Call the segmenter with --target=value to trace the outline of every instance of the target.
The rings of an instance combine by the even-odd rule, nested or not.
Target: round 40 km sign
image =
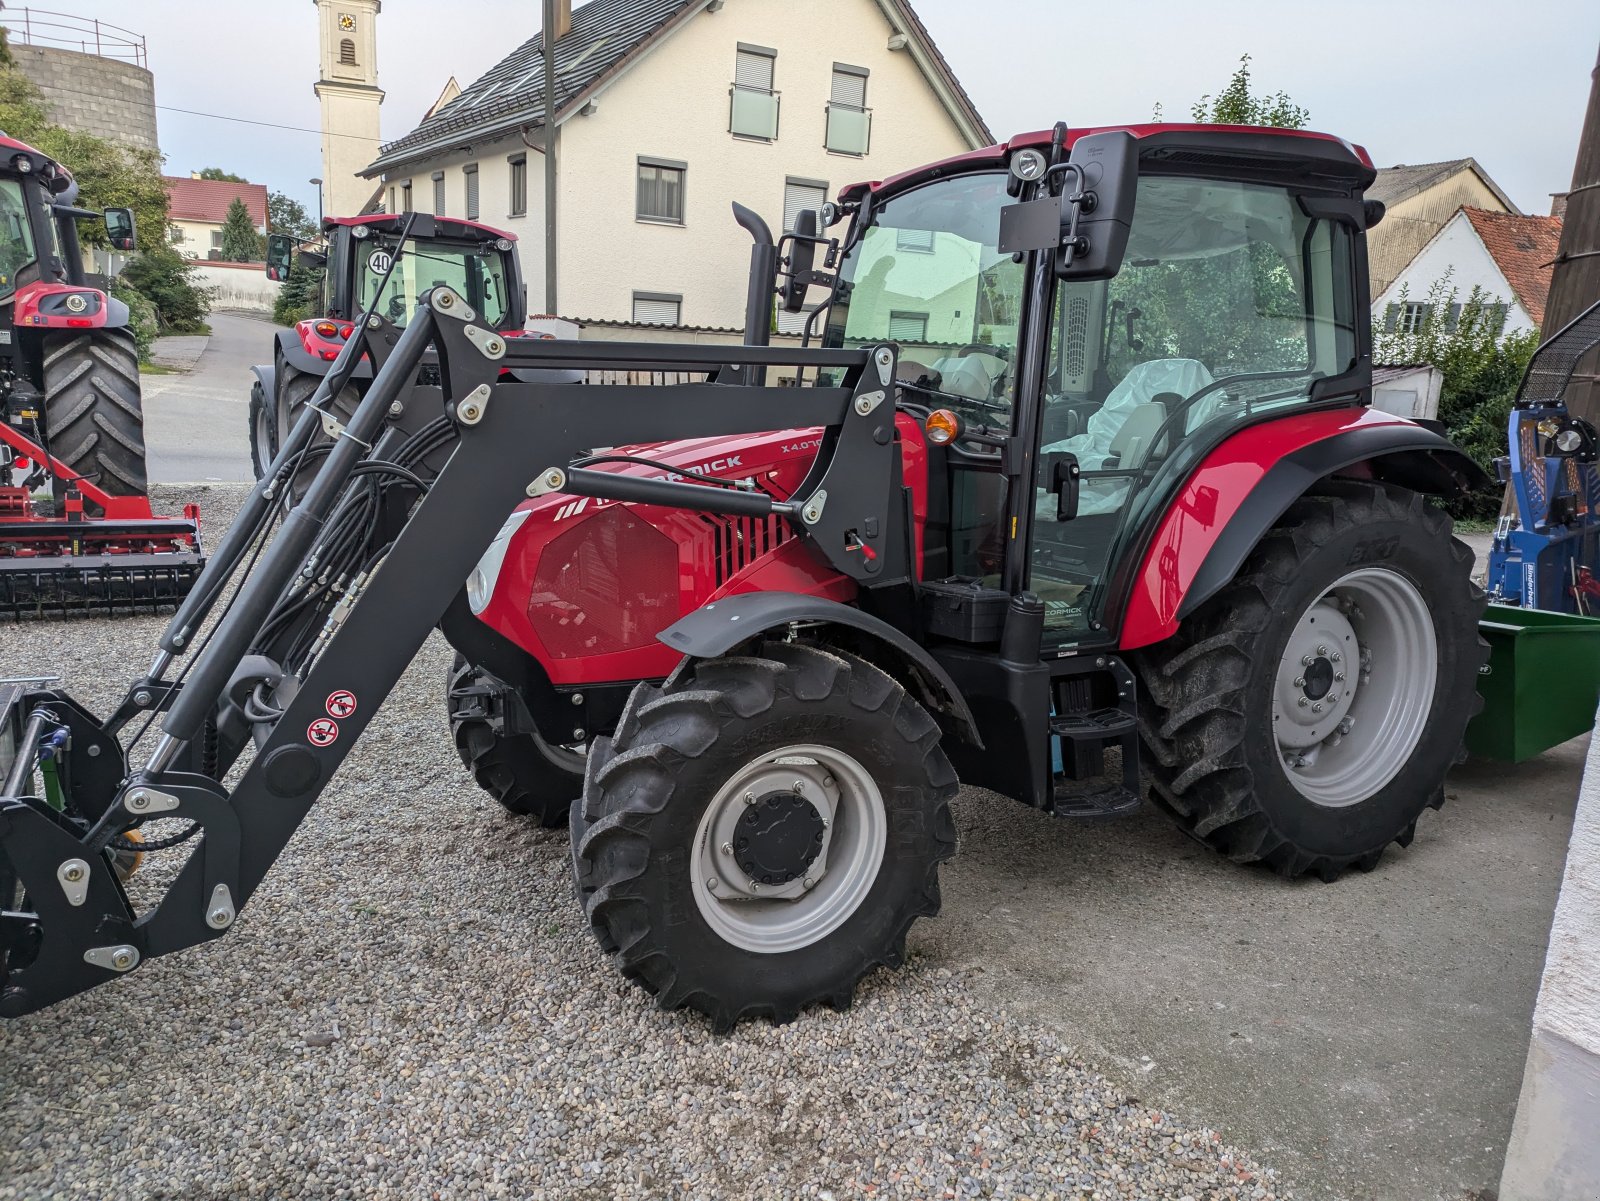
[[[325,703],[325,707],[329,716],[338,719],[345,719],[355,712],[357,705],[356,696],[348,690],[337,690],[329,694]]]
[[[368,263],[369,268],[374,274],[381,275],[389,271],[392,261],[392,256],[387,250],[378,249],[373,251],[369,258]]]

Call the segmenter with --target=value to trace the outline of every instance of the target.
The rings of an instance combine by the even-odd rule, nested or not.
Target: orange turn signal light
[[[338,326],[334,323],[330,321],[318,321],[314,327],[316,333],[326,338],[335,336],[338,332]]]
[[[961,433],[962,425],[960,417],[948,409],[939,409],[930,413],[925,422],[925,430],[928,441],[936,445],[945,445],[957,439]]]

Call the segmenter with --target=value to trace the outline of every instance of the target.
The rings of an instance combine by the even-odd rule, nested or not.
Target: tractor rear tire
[[[112,496],[145,496],[148,488],[137,348],[132,336],[120,330],[98,330],[79,333],[52,333],[43,338],[44,430],[52,455]]]
[[[1474,556],[1451,532],[1450,518],[1412,491],[1354,481],[1331,481],[1295,503],[1256,547],[1231,583],[1188,618],[1176,636],[1133,656],[1148,703],[1140,719],[1150,799],[1190,834],[1238,863],[1261,862],[1287,878],[1311,872],[1330,882],[1351,865],[1370,871],[1390,842],[1409,846],[1422,810],[1442,806],[1444,775],[1462,758],[1465,727],[1480,707],[1476,679],[1487,649],[1476,628],[1486,600],[1471,578]]]
[[[480,678],[477,669],[458,654],[449,672],[446,695],[450,726],[459,757],[481,787],[513,814],[536,818],[542,826],[553,828],[565,825],[583,786],[582,753],[549,745],[535,734],[506,735],[476,706],[479,698],[466,691]]]
[[[599,738],[592,750],[581,809],[571,817],[575,890],[603,949],[667,1011],[687,1006],[707,1015],[718,1032],[752,1016],[786,1023],[815,1002],[846,1009],[860,980],[878,965],[900,966],[910,924],[939,909],[938,866],[957,849],[950,801],[959,787],[933,719],[895,680],[865,661],[835,650],[790,643],[764,643],[749,656],[687,661],[661,687],[637,686],[611,738]]]
[[[276,368],[277,390],[276,423],[279,446],[298,422],[308,403],[324,380],[324,375],[298,370],[280,357]],[[332,410],[341,424],[347,424],[360,402],[361,394],[348,383],[332,401]],[[289,493],[296,502],[305,492],[325,456],[319,452],[312,461],[297,471]],[[312,437],[308,448],[326,447],[333,439],[324,431],[318,431]]]

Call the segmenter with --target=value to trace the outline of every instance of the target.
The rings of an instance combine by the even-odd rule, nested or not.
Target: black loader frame
[[[508,339],[478,325],[464,299],[446,288],[428,293],[404,331],[368,313],[161,639],[161,650],[113,719],[103,724],[55,688],[22,688],[0,702],[0,1014],[14,1018],[105,982],[151,959],[221,936],[236,918],[426,638],[446,613],[506,514],[529,495],[558,490],[719,512],[786,516],[826,561],[861,584],[865,622],[874,608],[910,605],[911,536],[894,435],[894,347],[842,350],[573,343]],[[329,609],[306,609],[301,621],[321,624],[317,655],[301,681],[250,651],[275,605],[316,554],[319,537],[352,477],[392,450],[402,431],[386,426],[411,398],[419,366],[431,349],[440,358],[443,406],[458,438],[432,481],[414,475],[410,504],[390,508],[394,537],[382,562]],[[685,482],[620,477],[566,466],[589,447],[615,441],[618,429],[641,441],[824,426],[824,446],[795,502]],[[299,501],[287,514],[181,675],[166,679],[176,657],[187,650],[260,531],[282,511],[281,489],[323,423],[327,405],[364,351],[376,361],[376,377]],[[155,908],[137,915],[109,859],[123,832],[154,818],[187,818],[204,836]],[[618,368],[708,372],[708,382],[660,387],[529,382],[510,373]],[[55,766],[68,802],[64,812],[23,791],[32,777],[41,735],[60,730]],[[115,733],[141,713],[164,711],[161,737],[143,764],[127,763]],[[765,366],[838,371],[839,386],[767,387],[742,383]],[[255,683],[268,686],[273,718],[218,729],[218,713]],[[232,790],[218,782],[252,740],[256,754]],[[949,686],[943,690],[956,725],[971,730],[965,707]],[[924,656],[927,677],[949,685],[943,671]]]

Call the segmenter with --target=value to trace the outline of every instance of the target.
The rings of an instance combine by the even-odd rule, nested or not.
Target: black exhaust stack
[[[731,205],[736,222],[752,236],[753,242],[751,253],[746,306],[744,344],[751,346],[765,346],[770,344],[773,298],[776,289],[777,251],[767,224],[754,210],[735,202]],[[765,367],[750,366],[747,383],[761,385],[765,383]]]

